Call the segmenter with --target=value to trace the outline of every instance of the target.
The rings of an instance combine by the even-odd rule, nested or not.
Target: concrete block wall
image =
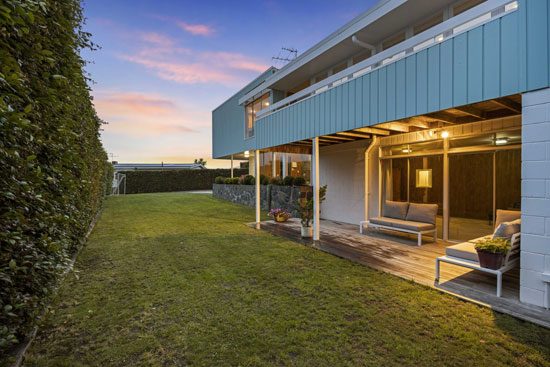
[[[521,253],[520,294],[520,301],[548,308],[549,296],[545,291],[546,287],[542,279],[542,274],[550,274],[550,88],[540,90],[523,94],[522,99],[522,226]]]

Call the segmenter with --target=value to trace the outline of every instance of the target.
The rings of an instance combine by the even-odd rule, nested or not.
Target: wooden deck
[[[519,267],[504,274],[502,297],[496,297],[496,277],[490,274],[472,270],[446,263],[441,264],[440,284],[435,286],[435,259],[445,253],[445,247],[450,244],[442,241],[433,244],[433,237],[424,237],[422,246],[416,246],[416,236],[395,232],[367,230],[365,234],[359,234],[359,226],[323,220],[320,226],[320,241],[315,243],[310,239],[302,239],[300,235],[300,221],[291,220],[285,223],[276,223],[272,221],[261,222],[261,229],[278,236],[316,248],[331,254],[429,286],[454,295],[466,300],[489,307],[496,311],[504,313],[550,328],[550,311],[540,307],[524,304],[519,301]]]

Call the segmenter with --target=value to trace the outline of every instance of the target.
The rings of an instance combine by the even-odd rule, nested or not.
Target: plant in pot
[[[284,222],[291,218],[291,214],[287,211],[283,209],[279,208],[275,209],[271,209],[268,215],[268,216],[272,218],[277,222]]]
[[[496,270],[502,267],[503,261],[506,254],[510,247],[510,240],[503,238],[498,237],[496,238],[484,239],[476,241],[475,246],[478,255],[480,266],[486,268]]]
[[[314,210],[314,198],[312,197],[308,199],[299,199],[297,202],[298,204],[296,208],[300,214],[301,220],[301,233],[302,237],[309,238],[313,236],[313,228],[311,225],[313,218]],[[325,200],[327,185],[325,185],[319,188],[319,205]]]

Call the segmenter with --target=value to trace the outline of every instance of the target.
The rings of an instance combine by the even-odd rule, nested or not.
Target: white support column
[[[287,176],[287,170],[288,166],[287,161],[287,153],[282,153],[282,171],[281,175],[283,178]]]
[[[272,177],[276,177],[276,152],[272,152]]]
[[[231,178],[235,177],[234,176],[234,162],[233,155],[231,155]]]
[[[371,143],[365,151],[364,156],[364,214],[364,220],[367,221],[369,220],[369,195],[370,197],[369,188],[369,183],[370,185],[369,178],[370,178],[369,171],[370,162],[369,161],[369,157],[372,150],[377,144],[377,137],[373,136]]]
[[[254,157],[254,161],[255,171],[254,169],[255,177],[255,199],[256,219],[256,228],[260,230],[260,184],[259,180],[260,164],[260,152],[259,150],[255,150]]]
[[[443,241],[449,241],[449,212],[450,214],[449,205],[449,164],[448,149],[449,143],[447,138],[444,138],[443,141],[444,146],[443,169],[443,216],[442,227],[443,225],[442,233],[442,237]]]
[[[320,214],[319,191],[320,188],[319,183],[319,138],[315,137],[313,140],[312,153],[312,160],[313,178],[312,182],[313,186],[314,212],[313,217],[313,240],[317,242],[320,238]]]

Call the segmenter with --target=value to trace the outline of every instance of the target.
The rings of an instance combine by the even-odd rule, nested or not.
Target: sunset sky
[[[208,161],[208,167],[228,167],[228,161],[211,160],[211,111],[271,65],[283,66],[272,62],[271,57],[279,54],[281,46],[296,47],[301,53],[375,3],[375,0],[328,1],[324,0],[252,1],[227,1],[205,0],[201,1],[159,0],[86,0],[84,4],[87,21],[86,31],[92,33],[94,42],[102,47],[99,51],[83,53],[85,58],[91,62],[87,69],[94,81],[93,92],[96,108],[100,117],[109,123],[104,128],[102,139],[107,152],[113,154],[116,161],[127,163],[187,163],[202,157]]]

